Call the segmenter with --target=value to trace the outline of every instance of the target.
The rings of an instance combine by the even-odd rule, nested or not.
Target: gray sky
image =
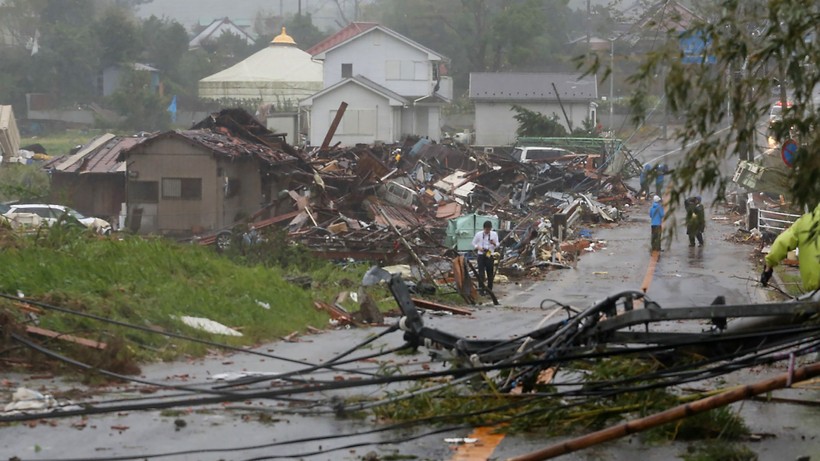
[[[149,3],[138,6],[137,11],[138,16],[145,18],[154,15],[161,18],[165,17],[176,20],[190,30],[195,25],[199,23],[208,24],[214,20],[227,16],[232,20],[243,20],[252,21],[260,11],[269,15],[288,15],[297,13],[299,0],[153,0]],[[316,26],[323,30],[339,28],[333,25],[338,17],[338,10],[333,0],[301,0],[303,13],[311,13]],[[349,7],[350,11],[349,15],[352,19],[352,0],[341,0],[342,5]]]

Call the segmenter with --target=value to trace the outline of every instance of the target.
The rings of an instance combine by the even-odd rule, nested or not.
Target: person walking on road
[[[803,289],[807,291],[813,291],[820,288],[820,203],[814,210],[801,216],[794,224],[778,236],[772,245],[769,253],[765,258],[765,262],[760,281],[765,288],[772,276],[773,268],[783,260],[791,250],[798,249],[799,266]]]
[[[700,195],[695,197],[691,197],[685,200],[684,204],[686,212],[686,217],[685,221],[687,230],[687,234],[689,238],[689,246],[694,248],[696,240],[699,246],[704,246],[704,240],[703,233],[705,229],[705,213]]]
[[[653,202],[648,213],[651,219],[651,251],[661,251],[661,240],[662,232],[661,227],[664,215],[664,210],[660,196],[656,195],[653,198]]]
[[[649,198],[650,183],[652,179],[653,173],[653,167],[648,163],[646,163],[641,171],[639,180],[640,186],[640,190],[638,194],[638,199]]]
[[[663,192],[665,176],[668,172],[668,166],[664,163],[657,166],[656,167],[655,177],[656,193],[658,196],[662,196]]]
[[[486,273],[486,286],[489,291],[492,291],[494,274],[494,263],[493,254],[500,243],[496,232],[492,230],[492,224],[489,220],[484,222],[483,226],[483,230],[478,232],[471,241],[477,255],[477,266],[479,287],[485,286],[484,282]]]

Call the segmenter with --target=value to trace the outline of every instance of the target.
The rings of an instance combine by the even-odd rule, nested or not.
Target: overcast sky
[[[154,15],[161,18],[165,17],[176,20],[190,30],[195,25],[199,23],[205,25],[210,24],[213,20],[225,17],[238,21],[245,20],[252,21],[260,11],[268,15],[286,15],[295,14],[298,9],[298,0],[152,0],[150,3],[139,5],[137,11],[139,16],[145,18]],[[333,26],[338,17],[335,2],[331,0],[301,0],[303,13],[311,13],[316,26],[323,30],[339,28]],[[352,4],[352,1],[342,1],[343,5]]]

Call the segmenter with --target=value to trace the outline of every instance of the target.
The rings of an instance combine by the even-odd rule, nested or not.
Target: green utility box
[[[483,229],[483,223],[489,220],[493,225],[493,230],[499,231],[499,218],[494,216],[487,216],[475,214],[470,214],[451,219],[448,222],[444,244],[447,248],[451,248],[460,251],[469,251],[473,249],[471,242],[476,233]]]

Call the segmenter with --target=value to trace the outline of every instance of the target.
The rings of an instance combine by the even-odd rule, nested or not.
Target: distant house
[[[469,96],[475,106],[475,144],[481,146],[498,146],[509,145],[515,142],[518,124],[514,117],[516,113],[511,109],[514,104],[547,116],[557,115],[560,123],[570,131],[566,118],[569,118],[572,128],[581,127],[585,119],[595,122],[597,116],[596,111],[598,95],[596,77],[572,73],[470,73]]]
[[[322,143],[342,102],[347,103],[347,108],[331,142],[352,145],[359,143],[371,144],[377,141],[393,142],[409,135],[427,136],[433,141],[441,138],[441,108],[452,100],[452,80],[445,75],[448,58],[378,24],[355,22],[307,50],[315,59],[323,62],[323,89],[299,104],[309,112],[311,144],[318,145]]]
[[[142,137],[123,137],[107,133],[96,138],[81,147],[73,154],[51,160],[44,165],[44,169],[48,170],[51,178],[50,202],[64,204],[88,216],[100,217],[110,222],[116,229],[121,227],[126,197],[126,163],[117,159],[121,152],[134,146],[146,139]]]
[[[222,229],[246,218],[261,208],[275,194],[287,185],[289,166],[298,161],[294,151],[278,137],[262,126],[247,112],[237,109],[228,109],[209,117],[188,130],[169,131],[157,134],[123,152],[119,158],[127,162],[127,200],[128,228],[141,234],[153,233],[174,236],[186,236]]]
[[[150,74],[150,83],[151,89],[155,92],[159,92],[160,84],[160,71],[157,69],[148,65],[139,63],[133,63],[126,65],[115,65],[107,67],[102,71],[98,85],[99,92],[104,96],[109,96],[116,92],[120,87],[123,75],[130,70],[141,72],[146,72]]]
[[[249,45],[254,45],[256,38],[244,28],[236,24],[226,17],[213,21],[207,26],[196,34],[189,42],[189,49],[193,50],[201,48],[203,44],[209,41],[215,41],[224,34],[228,33],[237,36]]]

